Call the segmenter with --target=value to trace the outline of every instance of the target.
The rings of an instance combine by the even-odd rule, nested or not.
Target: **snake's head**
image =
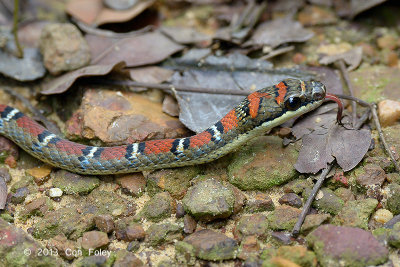
[[[321,82],[310,80],[312,81],[304,81],[296,79],[287,79],[275,85],[258,91],[248,96],[250,116],[257,121],[256,124],[273,124],[274,126],[278,125],[291,118],[299,116],[316,108],[322,104],[325,98],[326,92],[325,86]],[[255,107],[258,107],[257,115],[255,111]]]

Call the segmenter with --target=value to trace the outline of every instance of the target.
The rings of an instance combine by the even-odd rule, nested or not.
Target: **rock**
[[[175,202],[169,194],[168,192],[163,192],[155,195],[148,201],[145,204],[142,210],[135,216],[135,220],[139,220],[145,218],[151,221],[155,222],[159,222],[171,216],[171,214],[175,212]]]
[[[232,191],[223,185],[218,181],[214,179],[210,179],[201,181],[190,187],[182,202],[186,212],[190,214],[196,219],[204,221],[210,221],[221,218],[227,218],[232,214],[235,201],[235,197]]]
[[[388,237],[388,241],[391,246],[398,248],[400,248],[400,222],[394,225],[393,228],[390,233]]]
[[[50,199],[46,197],[42,197],[35,199],[25,205],[24,209],[21,213],[20,216],[22,220],[26,220],[28,218],[32,216],[44,216],[45,213],[49,210],[53,208]]]
[[[284,195],[278,200],[279,203],[283,205],[284,204],[294,207],[299,208],[303,205],[301,198],[297,195],[293,193],[288,193]]]
[[[115,267],[127,267],[125,266],[139,267],[144,266],[143,262],[137,257],[132,253],[124,250],[119,250],[116,252],[115,259],[115,260],[112,266]]]
[[[383,127],[388,126],[394,125],[400,118],[400,102],[387,99],[388,100],[383,100],[379,102],[378,107],[379,119]]]
[[[25,200],[25,199],[29,193],[29,189],[26,187],[23,187],[16,189],[15,193],[11,194],[11,198],[10,202],[14,204],[20,204],[24,202]]]
[[[303,179],[299,178],[289,182],[283,186],[283,189],[285,193],[290,193],[301,194],[305,189],[314,187],[312,181],[308,179]]]
[[[379,166],[375,164],[368,164],[360,168],[356,169],[355,171],[356,183],[360,186],[365,189],[371,189],[380,188],[383,184],[383,183],[386,179],[386,175],[384,170]]]
[[[388,243],[389,236],[391,232],[391,229],[385,228],[377,228],[373,230],[372,233],[377,240],[379,242],[386,247],[387,247]]]
[[[7,183],[9,183],[11,181],[11,177],[7,168],[0,168],[0,178],[4,178],[2,179]]]
[[[309,232],[313,230],[319,226],[323,223],[331,219],[331,216],[328,214],[311,214],[307,215],[301,227],[301,233],[305,233]]]
[[[386,34],[382,36],[377,38],[377,44],[380,49],[387,49],[392,50],[398,47],[398,37],[390,34]]]
[[[133,225],[128,225],[126,228],[127,241],[139,240],[143,240],[144,239],[146,235],[145,231],[141,225],[139,224],[131,224]]]
[[[389,173],[385,176],[387,176],[387,181],[390,183],[395,183],[400,184],[400,174],[398,173]]]
[[[331,189],[327,188],[321,188],[312,204],[312,206],[319,210],[330,213],[330,214],[334,215],[338,213],[342,208],[344,204],[343,200],[336,196]],[[307,189],[303,192],[303,196],[305,200],[306,201],[312,189]]]
[[[184,227],[183,229],[185,234],[189,234],[193,233],[196,229],[197,225],[197,222],[189,215],[187,213],[184,217]]]
[[[394,166],[391,161],[390,158],[385,155],[381,156],[377,156],[379,155],[375,156],[369,156],[364,159],[364,163],[367,164],[373,164],[378,165],[387,173],[394,171]],[[388,174],[386,174],[387,178],[388,180]]]
[[[258,254],[260,250],[260,246],[259,242],[255,236],[253,235],[251,236],[246,236],[242,241],[239,248],[239,253],[237,256],[239,259],[244,260],[245,260],[252,257],[257,257]]]
[[[53,186],[59,188],[66,194],[78,194],[83,195],[88,194],[94,189],[100,185],[100,182],[98,178],[91,176],[83,176],[63,170],[55,172],[52,182]]]
[[[103,232],[97,231],[92,231],[88,232],[85,232],[82,237],[82,240],[81,244],[82,248],[86,250],[93,249],[106,248],[109,242],[109,240],[107,234]]]
[[[45,248],[24,231],[5,221],[0,218],[0,247],[1,257],[0,261],[2,266],[63,266],[64,263],[58,258],[53,255],[45,255],[42,253]],[[31,252],[30,254],[24,253],[25,250]]]
[[[387,228],[388,228],[392,229],[394,225],[398,222],[400,222],[400,215],[395,215],[397,216],[394,216],[391,220],[386,223],[385,223],[384,227]]]
[[[378,202],[376,199],[368,198],[364,199],[352,201],[348,201],[343,208],[332,221],[333,224],[348,226],[357,227],[364,229],[368,229],[368,222],[371,215],[374,211],[378,204]]]
[[[307,248],[303,246],[297,245],[293,246],[282,246],[277,249],[276,254],[275,256],[278,257],[286,259],[296,264],[298,264],[298,266],[317,266],[317,259],[315,253],[311,251],[307,250]]]
[[[230,184],[228,184],[228,186],[233,192],[235,197],[235,201],[233,210],[233,214],[237,214],[238,213],[242,210],[247,200],[247,198],[243,192],[241,190],[234,186]]]
[[[162,191],[166,191],[170,193],[173,198],[178,199],[182,199],[186,193],[191,184],[193,178],[200,174],[201,169],[197,166],[189,166],[184,168],[174,169],[169,169],[157,170],[149,173],[145,175],[147,182],[147,190],[151,196]]]
[[[34,190],[30,190],[33,188],[38,188],[33,184],[33,180],[32,177],[28,176],[25,176],[20,179],[20,180],[16,182],[10,187],[10,191],[13,193],[15,193],[18,188],[21,188],[26,187],[31,191],[36,191]]]
[[[378,265],[387,261],[388,257],[388,250],[376,240],[371,233],[358,228],[329,225],[324,225],[319,227],[308,235],[306,239],[308,245],[312,247],[317,256],[319,263],[323,266],[361,266]]]
[[[120,176],[116,178],[116,182],[122,187],[122,192],[128,195],[130,195],[134,197],[138,197],[142,195],[145,190],[146,186],[146,180],[143,175],[142,173],[130,173],[132,174],[128,174]]]
[[[182,203],[177,203],[176,212],[176,218],[181,218],[185,215],[185,211],[183,206]]]
[[[244,147],[234,154],[233,159],[228,168],[229,182],[243,190],[258,190],[263,191],[268,189],[273,186],[282,184],[296,178],[298,174],[294,167],[298,153],[294,146],[290,145],[285,148],[282,147],[282,139],[276,136],[264,136],[256,138],[249,145]]]
[[[353,193],[350,188],[344,188],[343,187],[336,189],[334,192],[334,194],[344,201],[344,202],[351,201],[355,200],[355,197]]]
[[[92,140],[93,145],[98,144],[99,140],[108,146],[126,144],[145,141],[151,139],[162,139],[175,138],[187,135],[188,131],[178,119],[164,114],[160,103],[153,102],[144,96],[136,93],[126,91],[122,93],[114,90],[107,90],[87,89],[84,93],[80,107],[66,123],[67,138]]]
[[[160,224],[153,224],[147,229],[146,234],[146,241],[152,246],[157,246],[166,243],[170,243],[174,241],[175,240],[180,240],[183,238],[182,233],[182,227],[176,224],[168,223],[162,223]]]
[[[126,249],[128,250],[126,251],[134,252],[138,251],[140,247],[140,242],[136,240],[135,241],[131,241],[128,245]]]
[[[386,209],[377,209],[373,217],[373,219],[377,222],[381,224],[384,224],[391,220],[393,217],[393,213]]]
[[[99,215],[95,217],[94,216],[94,221],[97,228],[98,229],[103,232],[108,233],[112,232],[114,229],[114,222],[113,217],[108,214],[104,214],[106,215]]]
[[[41,185],[48,181],[50,177],[50,174],[52,170],[52,166],[47,165],[43,165],[39,167],[35,167],[27,170],[26,172],[33,177],[35,182],[37,185]]]
[[[400,185],[392,183],[388,187],[388,188],[387,209],[393,213],[395,215],[396,215],[400,214]]]
[[[60,234],[49,240],[46,245],[48,249],[51,249],[56,250],[61,257],[67,260],[71,260],[80,256],[79,253],[71,253],[77,251],[79,251],[75,242],[67,239],[64,234]]]
[[[92,256],[84,257],[74,262],[75,267],[89,267],[87,266],[94,267],[106,267],[111,266],[111,264],[106,256],[100,256],[94,255]]]
[[[251,199],[249,199],[246,208],[246,210],[253,213],[256,212],[271,211],[275,209],[275,206],[271,198],[268,194],[259,192]]]
[[[194,248],[192,250],[197,258],[205,260],[216,261],[226,260],[231,259],[235,259],[238,247],[238,243],[233,239],[228,237],[223,234],[208,229],[204,229],[196,232],[186,237],[182,242],[189,244],[188,248]]]
[[[49,191],[49,196],[52,198],[61,197],[63,193],[63,191],[59,188],[50,188]]]
[[[292,230],[301,212],[301,210],[290,206],[284,205],[280,206],[278,206],[275,210],[268,215],[267,218],[269,222],[269,228],[273,230]]]
[[[298,19],[301,24],[305,26],[313,26],[320,25],[333,24],[337,22],[337,18],[334,12],[330,9],[319,6],[314,6],[306,5],[301,11],[298,15]]]
[[[193,246],[188,243],[181,241],[179,241],[175,243],[175,258],[177,262],[181,265],[186,266],[191,266],[195,265],[196,260],[195,249]]]
[[[247,215],[240,218],[235,227],[233,230],[233,232],[235,239],[242,240],[244,237],[249,236],[254,236],[264,241],[267,237],[268,231],[268,220],[267,220],[265,215],[259,214],[254,214],[252,215]]]
[[[7,164],[9,167],[14,168],[17,166],[17,160],[19,156],[18,147],[10,140],[2,136],[0,136],[0,162],[3,163]]]
[[[44,64],[47,70],[53,75],[57,75],[64,71],[71,71],[87,65],[90,61],[90,54],[89,47],[79,30],[72,24],[51,23],[46,25],[42,30],[42,31],[39,43],[40,49],[44,59]]]

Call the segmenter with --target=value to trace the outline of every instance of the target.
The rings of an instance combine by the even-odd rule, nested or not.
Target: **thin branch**
[[[14,0],[14,4],[13,21],[13,25],[12,32],[14,37],[14,41],[17,49],[16,54],[17,57],[22,58],[23,58],[23,51],[20,45],[18,37],[18,28],[19,10],[19,0]]]
[[[377,113],[376,106],[376,104],[372,104],[374,105],[371,105],[372,116],[373,116],[375,124],[379,134],[380,139],[391,160],[394,165],[397,172],[400,172],[400,168],[393,154],[384,137],[379,120]]]
[[[301,227],[308,213],[315,198],[323,183],[326,178],[332,167],[332,164],[329,164],[326,169],[323,170],[319,178],[314,186],[310,195],[309,195],[300,215],[291,233],[292,237],[296,237],[299,235]]]
[[[346,68],[343,60],[341,60],[343,59],[339,60],[339,65],[342,75],[349,90],[350,96],[354,96],[353,91],[352,85],[349,78],[348,72]],[[352,102],[352,120],[353,127],[356,123],[357,117],[356,109],[357,111],[356,103],[354,102]]]

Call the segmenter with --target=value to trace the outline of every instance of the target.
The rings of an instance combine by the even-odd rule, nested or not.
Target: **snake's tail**
[[[329,94],[326,94],[325,98],[333,101],[337,103],[338,105],[337,119],[337,123],[340,125],[343,125],[341,121],[342,119],[343,109],[343,105],[341,101],[336,95],[331,94],[327,93]]]

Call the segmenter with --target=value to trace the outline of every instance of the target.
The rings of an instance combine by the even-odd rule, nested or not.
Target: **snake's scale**
[[[310,111],[321,105],[325,97],[326,90],[322,83],[315,81],[304,81],[293,79],[287,79],[275,85],[257,91],[249,95],[223,118],[205,131],[190,137],[174,139],[153,140],[121,146],[103,147],[88,146],[66,140],[53,134],[18,110],[6,105],[0,105],[0,133],[13,141],[23,149],[35,157],[54,166],[74,172],[84,174],[108,174],[123,173],[199,164],[212,161],[224,155],[247,142],[251,138],[263,134],[272,128],[294,117]]]

